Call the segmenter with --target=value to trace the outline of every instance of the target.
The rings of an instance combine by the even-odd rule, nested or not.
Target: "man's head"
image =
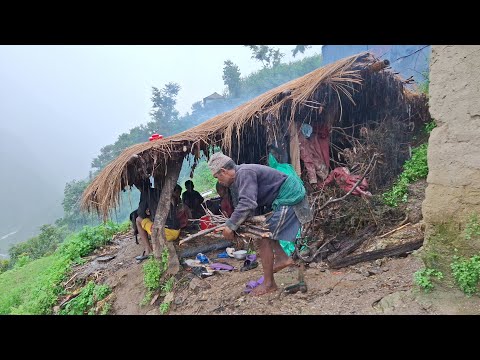
[[[173,191],[173,198],[176,198],[174,199],[179,200],[181,196],[182,189],[180,185],[176,184]]]
[[[193,191],[194,187],[194,185],[192,181],[191,180],[187,180],[184,185],[185,185],[186,190],[190,192]]]
[[[235,162],[229,157],[221,153],[214,153],[211,157],[208,163],[209,168],[211,172],[221,185],[228,187],[234,182],[235,178]]]

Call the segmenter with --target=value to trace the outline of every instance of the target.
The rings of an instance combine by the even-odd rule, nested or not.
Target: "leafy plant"
[[[470,216],[468,223],[467,221],[467,223],[465,231],[465,239],[467,240],[471,240],[472,238],[476,238],[480,236],[480,224],[478,219],[478,215],[475,213]]]
[[[15,264],[14,269],[18,269],[18,268],[22,267],[31,261],[31,260],[30,256],[26,255],[27,254],[23,254],[19,256]]]
[[[103,307],[100,314],[102,315],[106,315],[110,312],[111,308],[111,304],[107,302]]]
[[[8,269],[10,265],[10,260],[6,259],[7,260],[0,260],[0,274]]]
[[[456,283],[463,292],[469,296],[475,294],[478,290],[477,286],[479,282],[480,278],[480,255],[475,255],[468,259],[460,256],[455,255],[451,264],[452,273]]]
[[[77,258],[85,256],[96,248],[103,246],[110,242],[114,234],[124,231],[129,226],[128,222],[118,224],[108,221],[105,223],[94,227],[86,226],[79,232],[65,241],[65,242],[59,250],[68,258],[75,261]]]
[[[143,266],[144,278],[144,283],[147,290],[152,292],[156,290],[160,287],[160,279],[163,272],[162,270],[161,263],[157,260],[152,257],[147,260]]]
[[[167,313],[169,310],[171,303],[172,302],[166,302],[161,304],[160,303],[159,310],[161,314],[163,314]]]
[[[65,315],[81,315],[85,314],[94,315],[95,313],[95,304],[99,301],[103,299],[109,294],[111,293],[111,289],[106,285],[96,285],[93,281],[89,281],[89,282],[81,291],[79,295],[72,300],[67,303],[64,309],[62,309],[58,314]]]
[[[384,193],[383,198],[384,203],[395,208],[401,202],[406,202],[408,193],[408,185],[413,182],[426,177],[428,175],[427,152],[428,144],[425,143],[412,150],[412,157],[404,163],[404,170],[395,182],[391,190]]]
[[[431,121],[426,124],[425,123],[424,131],[429,134],[436,126],[436,124],[434,120]]]
[[[436,277],[440,281],[443,277],[443,273],[437,270],[428,268],[425,268],[414,273],[414,280],[417,285],[424,289],[424,291],[428,293],[429,292],[434,288],[432,281],[431,282],[432,277]]]
[[[168,269],[168,264],[169,254],[167,246],[166,248],[165,246],[162,252],[161,267],[162,265],[162,273]]]
[[[173,287],[175,279],[172,275],[161,287],[162,291],[165,291],[163,292],[168,293],[172,291],[173,289]]]

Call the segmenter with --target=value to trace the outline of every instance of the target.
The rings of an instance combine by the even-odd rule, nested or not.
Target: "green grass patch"
[[[52,255],[41,257],[35,260],[31,260],[30,256],[26,255],[19,256],[13,268],[0,274],[0,314],[52,314],[53,309],[63,291],[62,283],[66,278],[72,265],[85,261],[82,257],[91,253],[95,248],[105,245],[111,240],[113,235],[119,232],[123,232],[129,229],[129,222],[118,224],[109,222],[95,227],[85,227],[79,232],[68,236],[65,240]],[[95,290],[94,296],[97,300],[106,290],[102,288]]]
[[[81,290],[79,295],[70,301],[66,304],[64,309],[59,312],[60,315],[95,315],[95,306],[98,301],[102,300],[111,293],[111,289],[106,285],[98,285],[91,281]],[[108,313],[108,307],[107,310]]]

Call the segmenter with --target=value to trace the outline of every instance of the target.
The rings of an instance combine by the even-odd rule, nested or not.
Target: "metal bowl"
[[[239,260],[242,260],[246,258],[247,252],[246,250],[240,250],[233,252],[234,259],[235,258]]]

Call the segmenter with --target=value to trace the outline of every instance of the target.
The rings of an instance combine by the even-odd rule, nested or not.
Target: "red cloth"
[[[307,171],[308,178],[310,183],[317,183],[317,175],[322,180],[327,176],[330,168],[329,143],[330,127],[325,124],[312,124],[312,133],[309,138],[306,138],[301,131],[301,126],[299,126],[298,133],[300,157],[304,164]]]
[[[340,188],[346,192],[349,192],[361,177],[357,175],[351,175],[347,167],[338,167],[333,170],[321,185],[321,188],[330,184],[334,181],[338,184]],[[351,194],[354,195],[359,196],[363,195],[369,197],[373,195],[368,191],[368,184],[366,179],[364,178]]]
[[[229,196],[226,196],[222,198],[220,205],[221,211],[229,218],[233,212],[234,210],[234,209],[231,202],[229,198]]]
[[[183,228],[187,226],[188,224],[188,219],[191,218],[191,212],[187,205],[181,204],[180,203],[177,207],[177,218],[180,224],[180,228]]]

